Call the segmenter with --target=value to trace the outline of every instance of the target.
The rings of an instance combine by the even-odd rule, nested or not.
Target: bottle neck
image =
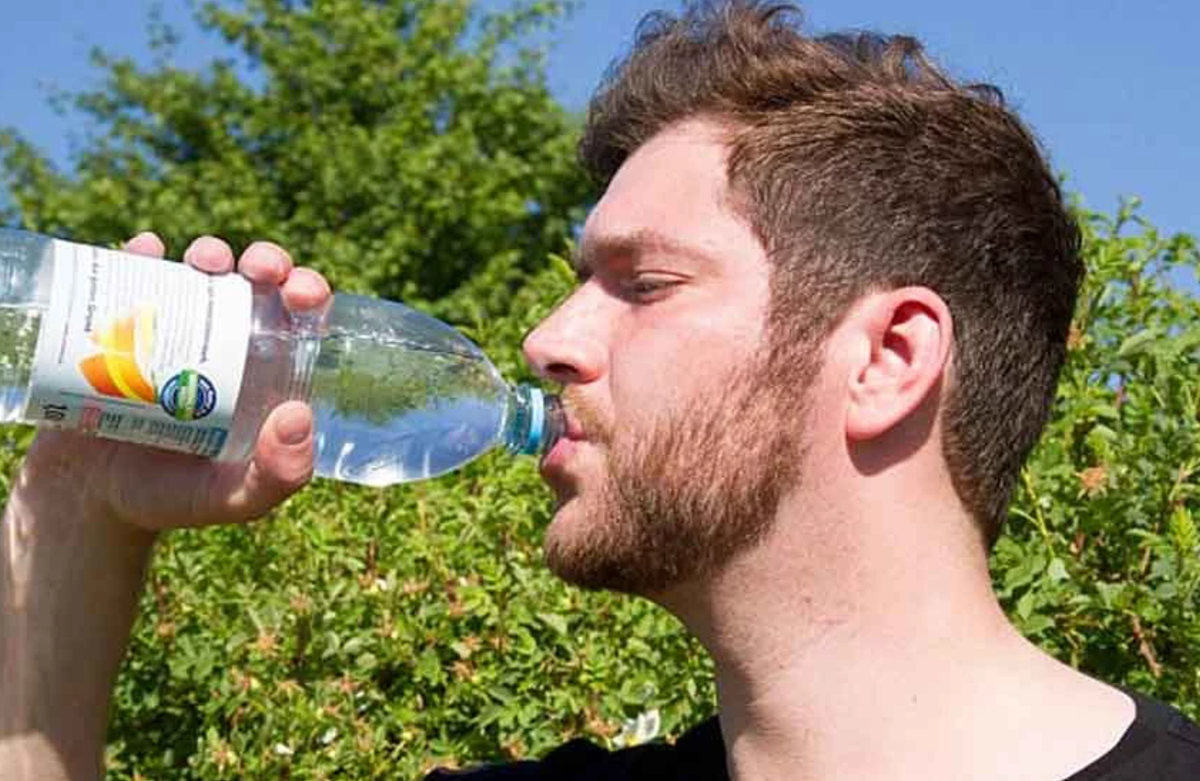
[[[504,434],[504,445],[509,452],[515,454],[537,455],[548,451],[560,437],[564,429],[562,407],[557,396],[544,394],[540,389],[522,383],[511,394],[509,412]]]

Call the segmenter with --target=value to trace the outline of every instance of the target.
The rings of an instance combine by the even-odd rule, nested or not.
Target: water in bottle
[[[338,293],[325,314],[298,318],[285,311],[276,287],[253,285],[238,275],[207,275],[184,266],[16,231],[0,230],[0,422],[31,422],[225,460],[248,459],[266,414],[285,399],[301,399],[311,404],[315,415],[316,475],[379,487],[443,474],[500,445],[512,453],[538,453],[550,446],[562,430],[558,400],[531,386],[510,387],[475,344],[444,323],[395,302]]]

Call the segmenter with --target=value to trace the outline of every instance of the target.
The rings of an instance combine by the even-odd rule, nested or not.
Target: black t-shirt
[[[674,745],[656,743],[610,752],[584,740],[574,740],[558,748],[539,761],[523,761],[505,765],[494,765],[459,771],[436,771],[427,777],[427,781],[727,781],[725,755],[718,722],[714,716],[686,733]],[[1135,692],[1128,692],[1136,704],[1136,718],[1116,745],[1104,755],[1064,781],[1200,781],[1200,728],[1173,708]]]

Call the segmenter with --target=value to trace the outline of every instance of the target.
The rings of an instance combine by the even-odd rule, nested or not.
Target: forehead
[[[748,262],[747,254],[762,255],[761,247],[745,220],[738,216],[730,203],[726,172],[728,153],[719,129],[711,123],[692,121],[665,130],[640,147],[622,166],[588,219],[584,229],[581,251],[585,264],[591,247],[641,243],[640,237],[656,236],[679,248],[689,248],[700,254],[730,262]]]

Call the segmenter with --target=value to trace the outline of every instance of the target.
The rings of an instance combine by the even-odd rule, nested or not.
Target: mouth
[[[568,407],[564,405],[562,410],[563,426],[563,438],[576,441],[585,441],[587,437],[582,423],[577,415]]]
[[[557,440],[551,449],[544,454],[539,465],[539,469],[544,479],[553,484],[557,477],[560,481],[565,475],[565,465],[580,448],[582,444],[589,441],[579,420],[564,409],[563,413],[564,421],[563,435]]]

